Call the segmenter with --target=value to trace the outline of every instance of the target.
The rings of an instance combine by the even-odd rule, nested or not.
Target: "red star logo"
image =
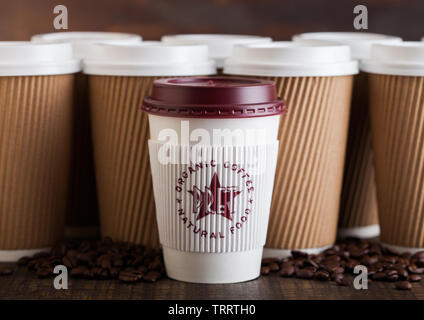
[[[222,187],[216,173],[214,173],[209,187],[205,187],[203,192],[197,186],[193,186],[193,190],[188,191],[193,197],[193,213],[197,214],[196,221],[210,214],[218,214],[223,216],[232,221],[231,213],[232,215],[234,212],[234,198],[241,193],[237,188],[232,186],[228,187]]]

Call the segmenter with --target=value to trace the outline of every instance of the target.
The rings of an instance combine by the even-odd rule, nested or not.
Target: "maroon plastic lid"
[[[193,78],[175,78],[161,79],[154,81],[151,96],[145,98],[143,102],[142,110],[150,114],[171,117],[206,118],[243,118],[248,117],[271,116],[285,114],[287,111],[284,101],[277,97],[275,84],[273,81],[245,78],[221,77],[197,77]]]

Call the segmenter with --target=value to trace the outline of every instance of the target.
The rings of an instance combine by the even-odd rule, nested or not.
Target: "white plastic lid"
[[[328,76],[349,75],[358,73],[358,66],[357,61],[351,59],[349,46],[321,41],[311,41],[298,43],[288,41],[272,42],[268,44],[236,45],[234,48],[232,56],[225,61],[224,74],[241,75],[268,76],[295,77],[300,76]]]
[[[162,37],[162,41],[166,43],[181,44],[204,44],[208,45],[210,58],[215,60],[217,68],[222,68],[224,64],[224,60],[230,56],[231,56],[233,46],[239,44],[267,43],[272,41],[272,39],[268,37],[264,37],[247,35],[214,34],[182,34],[180,35],[167,35]]]
[[[81,71],[79,60],[73,57],[72,47],[71,44],[37,44],[27,41],[12,41],[10,42],[0,42],[0,76],[19,76],[46,75],[67,74]]]
[[[361,61],[361,70],[365,72],[392,75],[415,76],[424,76],[424,42],[414,41],[416,42],[409,41],[411,42],[403,42],[392,44],[379,44],[373,45],[370,58]]]
[[[94,44],[90,46],[84,63],[84,73],[88,74],[103,75],[142,76],[184,76],[207,75],[215,74],[216,72],[214,61],[208,58],[208,47],[205,45],[177,45],[167,44],[157,41],[146,41],[135,44],[118,44],[112,43]]]
[[[123,33],[113,32],[55,32],[57,33],[40,34],[32,36],[31,41],[38,43],[61,43],[68,42],[72,43],[74,52],[74,56],[80,59],[85,58],[87,48],[90,44],[107,42],[111,41],[119,43],[136,43],[142,41],[141,36],[134,34]]]
[[[350,45],[351,50],[351,54],[354,59],[360,59],[369,58],[371,51],[371,45],[379,43],[396,43],[403,40],[399,37],[393,36],[373,33],[359,32],[312,32],[308,33],[299,34],[292,37],[293,41],[298,42],[312,40],[321,40],[344,44]]]

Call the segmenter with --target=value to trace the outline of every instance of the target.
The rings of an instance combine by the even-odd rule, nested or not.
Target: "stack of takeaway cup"
[[[424,95],[424,42],[403,42],[395,44],[379,44],[373,45],[370,58],[361,61],[361,70],[369,75],[371,128],[376,174],[377,195],[381,230],[380,241],[394,251],[403,252],[407,251],[412,252],[424,250]]]
[[[160,239],[163,249],[165,266],[169,277],[177,280],[200,283],[231,283],[252,280],[260,275],[261,259],[266,237],[278,149],[278,132],[280,116],[286,112],[284,102],[277,98],[275,82],[262,80],[225,77],[204,77],[200,78],[176,78],[155,80],[151,96],[144,99],[143,110],[149,114],[150,134],[149,147]],[[285,143],[285,136],[280,143]]]
[[[29,42],[0,42],[0,208],[0,261],[15,261],[22,257],[53,246],[63,237],[66,208],[72,136],[72,98],[75,73],[80,71],[80,62],[73,57],[71,44],[36,44]]]
[[[91,114],[95,167],[100,213],[101,236],[108,236],[117,241],[128,241],[155,247],[159,245],[159,240],[155,215],[155,208],[148,150],[149,129],[147,117],[140,109],[143,98],[149,94],[154,80],[166,76],[193,76],[214,74],[216,69],[213,61],[208,58],[208,49],[206,45],[169,45],[154,41],[127,45],[115,44],[91,44],[84,62],[84,72],[89,78]]]
[[[372,238],[379,236],[380,232],[375,182],[375,176],[371,143],[371,135],[368,105],[369,100],[367,77],[365,73],[361,72],[354,77],[354,83],[347,149],[340,210],[338,236],[343,237]],[[350,46],[353,59],[360,60],[370,58],[371,46],[378,43],[395,43],[400,42],[402,38],[378,34],[359,32],[317,32],[300,34],[293,37],[293,41],[323,40],[346,44]]]
[[[291,250],[299,250],[312,253],[320,252],[333,244],[336,238],[339,207],[348,128],[353,79],[353,75],[358,73],[357,62],[351,59],[349,46],[320,41],[311,41],[307,43],[281,42],[274,42],[267,44],[241,45],[234,47],[232,56],[225,63],[223,74],[262,77],[276,81],[278,95],[285,100],[290,111],[287,116],[281,119],[279,131],[280,144],[267,240],[264,252],[265,257],[284,257],[289,255]]]
[[[182,34],[178,35],[166,35],[162,37],[162,42],[176,44],[204,44],[208,46],[209,52],[209,57],[215,61],[218,74],[222,74],[222,71],[225,59],[231,56],[233,46],[239,44],[267,43],[272,41],[272,39],[268,37],[255,36],[251,35],[215,34]]]
[[[65,235],[72,238],[87,237],[93,237],[99,235],[99,222],[98,205],[95,180],[92,139],[91,134],[88,77],[82,73],[75,74],[73,101],[73,136],[71,166],[71,175],[70,180],[68,205],[66,221]],[[115,43],[136,43],[141,41],[140,35],[122,33],[106,32],[59,32],[55,33],[34,35],[30,41],[40,43],[63,43],[67,42],[71,43],[73,47],[74,57],[81,60],[85,58],[89,46],[94,43],[113,41]]]

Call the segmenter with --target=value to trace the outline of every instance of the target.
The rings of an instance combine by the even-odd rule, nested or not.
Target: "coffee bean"
[[[338,252],[339,251],[332,249],[334,248],[330,248],[326,250],[325,249],[324,254],[327,256],[332,256],[337,254]]]
[[[339,273],[333,273],[331,274],[331,278],[334,282],[335,281],[339,280],[344,279],[344,275]]]
[[[104,269],[110,269],[112,267],[112,263],[110,255],[106,254],[102,254],[97,260],[97,264],[101,266]]]
[[[400,281],[395,284],[395,288],[399,290],[410,290],[412,287],[411,283],[407,281]]]
[[[348,271],[353,272],[354,268],[358,265],[360,264],[358,260],[350,260],[346,263],[345,267]]]
[[[396,268],[395,270],[397,271],[400,279],[405,280],[408,278],[408,271],[402,268]]]
[[[71,269],[73,265],[69,257],[65,256],[62,258],[62,262],[64,266],[65,265],[68,269]]]
[[[395,270],[386,270],[385,272],[386,276],[389,276],[398,275],[398,272]]]
[[[413,282],[418,282],[422,280],[422,277],[419,275],[415,274],[411,274],[408,278],[408,281]]]
[[[424,259],[424,251],[420,251],[416,252],[413,256],[414,258],[423,259]]]
[[[316,279],[321,281],[325,281],[330,279],[330,273],[326,271],[321,269],[322,270],[319,270],[315,273],[315,277]]]
[[[367,252],[363,250],[355,248],[355,249],[350,250],[350,256],[353,258],[357,259],[361,259]]]
[[[314,274],[315,273],[311,270],[307,269],[298,269],[300,270],[296,270],[296,277],[302,279],[309,279],[313,278]]]
[[[415,274],[423,274],[424,272],[424,268],[420,267],[416,266],[418,265],[413,264],[413,265],[408,266],[408,268],[407,268],[410,273]]]
[[[420,258],[422,259],[417,260],[419,259],[415,259],[415,264],[419,267],[424,267],[424,258]]]
[[[336,279],[335,281],[338,286],[349,286],[349,282],[345,279],[343,278],[338,278],[340,279]]]
[[[381,281],[385,280],[386,276],[387,275],[383,272],[378,272],[374,274],[372,278],[373,280],[377,281]]]
[[[390,282],[394,282],[398,280],[399,278],[398,274],[394,274],[392,275],[386,276],[385,280]]]
[[[267,266],[262,266],[261,269],[261,275],[268,275],[270,272],[270,268]]]
[[[146,266],[142,265],[138,267],[137,266],[137,271],[144,272],[142,273],[146,273],[148,272],[148,268]],[[163,266],[162,267],[163,269]]]
[[[305,259],[304,265],[307,266],[311,266],[317,269],[319,268],[319,267],[318,263],[317,263],[311,259],[307,259],[306,261]]]
[[[22,257],[18,260],[17,265],[20,266],[26,266],[31,259],[32,258],[28,257],[24,256],[26,257]]]
[[[293,258],[307,258],[308,256],[308,254],[303,252],[294,250],[295,251],[291,251],[291,254]]]
[[[73,268],[70,272],[70,276],[75,277],[80,277],[86,275],[88,268],[85,266],[79,266],[75,268]]]
[[[329,261],[331,262],[323,262],[321,265],[321,267],[331,273],[332,272],[333,272],[340,267],[340,264],[338,262],[334,261]]]
[[[366,266],[369,266],[374,264],[378,262],[378,257],[375,255],[369,256],[371,255],[367,255],[362,258],[361,263],[362,264]]]
[[[117,267],[112,267],[109,272],[109,274],[112,279],[116,279],[119,275],[120,269]]]
[[[382,261],[382,262],[386,262],[390,264],[395,264],[397,261],[397,257],[395,256],[383,256]]]
[[[329,255],[331,256],[326,256],[322,261],[322,263],[329,263],[334,262],[338,262],[342,259],[337,255]]]
[[[35,256],[31,257],[34,259],[44,258],[49,256],[50,254],[48,252],[42,251],[40,252],[39,252],[33,255]]]
[[[281,277],[290,277],[294,275],[295,273],[295,267],[292,265],[284,265],[280,271],[280,273],[279,273]]]
[[[305,262],[305,258],[301,258],[297,257],[299,258],[294,258],[293,263],[293,264],[295,267],[299,267],[299,268],[303,267],[303,266]]]
[[[341,267],[336,268],[334,271],[334,273],[344,273],[345,269],[346,268],[339,266]]]
[[[20,264],[25,265],[31,270],[35,270],[36,274],[41,278],[47,277],[51,275],[55,266],[61,264],[65,265],[70,271],[71,277],[79,277],[87,279],[119,279],[124,282],[132,282],[133,278],[140,281],[149,269],[156,272],[146,278],[151,278],[160,279],[165,273],[161,250],[148,248],[142,246],[129,243],[115,243],[109,238],[101,241],[70,241],[56,245],[50,252],[40,252],[33,256],[21,260]],[[159,278],[155,275],[159,273]]]
[[[119,274],[119,278],[118,278],[121,282],[128,283],[134,283],[138,281],[138,277],[137,275],[132,273],[120,272]]]
[[[71,249],[67,252],[66,256],[71,259],[74,258],[76,258],[77,254],[78,256],[78,251]]]
[[[263,265],[267,265],[273,263],[279,263],[279,259],[275,258],[264,258],[263,260],[262,258],[262,263]]]
[[[50,271],[46,268],[39,268],[36,272],[36,273],[39,279],[40,278],[46,278],[50,276],[51,275]]]
[[[144,282],[155,282],[161,278],[161,274],[159,272],[155,271],[149,271],[148,273],[144,275],[142,279],[143,279]]]
[[[9,276],[14,274],[14,269],[12,267],[4,266],[2,267],[0,267],[0,276]]]
[[[156,271],[160,270],[162,266],[162,262],[157,258],[156,258],[151,262],[149,263],[148,268],[150,270],[156,270]],[[278,264],[276,263],[274,263],[278,269],[277,272],[280,269]],[[272,263],[270,266],[271,271],[273,271],[271,265],[273,265]]]
[[[268,265],[268,266],[271,272],[276,272],[280,270],[280,267],[278,263],[274,262]]]

